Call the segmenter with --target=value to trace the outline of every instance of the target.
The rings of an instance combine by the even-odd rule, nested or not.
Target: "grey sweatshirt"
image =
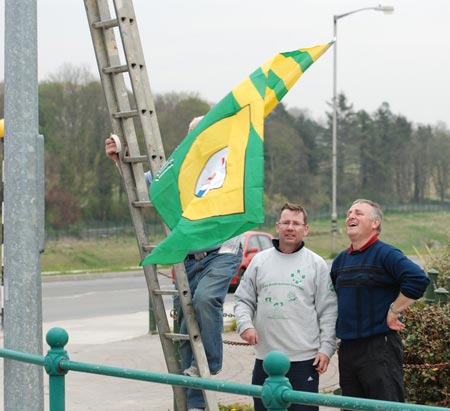
[[[322,258],[307,248],[303,247],[293,254],[285,254],[272,247],[257,254],[248,267],[234,296],[234,311],[239,335],[248,328],[255,328],[258,334],[259,341],[255,348],[256,358],[263,360],[270,351],[276,350],[285,353],[291,362],[313,359],[319,351],[331,358],[336,348],[335,330],[337,314],[337,300],[331,281],[327,264]]]

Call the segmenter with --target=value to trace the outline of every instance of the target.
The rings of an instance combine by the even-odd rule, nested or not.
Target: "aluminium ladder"
[[[165,161],[165,157],[141,44],[132,0],[84,0],[87,15],[98,66],[112,126],[113,133],[119,137],[121,145],[124,149],[119,153],[119,167],[128,200],[141,258],[145,257],[153,248],[148,242],[144,221],[144,210],[151,206],[144,174],[144,168],[149,169],[154,177]],[[178,359],[176,342],[183,339],[190,341],[201,377],[210,377],[209,368],[195,315],[184,265],[180,263],[174,266],[178,290],[162,290],[159,285],[156,265],[148,265],[143,267],[155,320],[158,330],[167,367],[169,372],[179,374],[181,371]],[[189,335],[171,333],[162,295],[174,295],[178,294]],[[184,391],[182,387],[173,386],[176,407],[178,411],[185,411],[187,407]],[[208,411],[218,411],[217,399],[214,392],[203,391]],[[135,125],[140,125],[143,136],[139,140]],[[127,87],[126,82],[127,78],[131,84],[131,92]],[[141,154],[140,146],[144,146],[145,154]],[[116,31],[119,35],[120,44],[116,40]]]

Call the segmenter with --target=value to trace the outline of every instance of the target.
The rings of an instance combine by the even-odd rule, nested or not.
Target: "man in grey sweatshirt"
[[[337,300],[331,281],[327,264],[321,257],[305,247],[303,239],[308,233],[307,214],[305,209],[299,205],[287,203],[282,208],[276,227],[279,239],[273,241],[275,246],[257,254],[248,267],[234,296],[234,309],[237,325],[237,331],[243,340],[254,346],[256,357],[251,384],[262,385],[267,377],[262,365],[265,355],[274,350],[281,351],[287,355],[291,363],[290,369],[286,375],[295,390],[318,393],[319,375],[327,370],[330,359],[336,348],[335,328],[337,315]],[[292,404],[289,411],[317,411],[319,407],[297,404]],[[260,398],[254,398],[254,411],[266,410]]]

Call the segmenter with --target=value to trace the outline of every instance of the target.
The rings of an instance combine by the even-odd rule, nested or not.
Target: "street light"
[[[333,16],[334,38],[334,50],[333,73],[333,112],[332,135],[332,213],[331,217],[332,243],[332,253],[336,254],[337,217],[337,195],[336,197],[337,174],[337,99],[337,24],[338,20],[352,14],[367,10],[381,11],[387,14],[391,14],[395,9],[391,6],[383,6],[379,5],[375,7],[367,7],[358,9],[345,13]]]

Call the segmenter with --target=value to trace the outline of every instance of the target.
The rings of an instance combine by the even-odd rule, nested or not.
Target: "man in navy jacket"
[[[421,268],[405,256],[400,250],[379,240],[378,236],[381,231],[382,212],[378,204],[369,200],[361,199],[355,201],[347,212],[346,227],[351,246],[339,254],[332,263],[331,276],[338,297],[338,314],[336,334],[341,341],[338,353],[341,395],[391,401],[404,402],[403,369],[402,359],[403,351],[401,338],[398,332],[405,328],[401,313],[423,295],[429,283],[429,279]]]

